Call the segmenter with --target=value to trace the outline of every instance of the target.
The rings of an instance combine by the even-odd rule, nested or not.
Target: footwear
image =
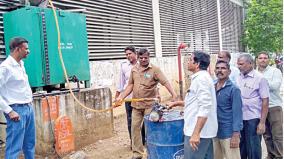
[[[4,148],[5,146],[5,142],[1,140],[0,141],[0,149]]]
[[[140,155],[142,154],[133,154],[132,158],[130,159],[142,159],[144,157]]]

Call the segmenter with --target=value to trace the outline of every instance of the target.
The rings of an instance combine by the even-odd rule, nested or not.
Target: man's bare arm
[[[265,131],[265,123],[268,111],[269,99],[270,98],[262,98],[262,103],[261,116],[260,121],[257,128],[257,134],[263,134]]]

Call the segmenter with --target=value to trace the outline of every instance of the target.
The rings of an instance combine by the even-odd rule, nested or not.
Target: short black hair
[[[224,63],[229,70],[230,68],[230,67],[229,63],[225,61],[219,60],[218,62],[217,60],[215,67],[219,64],[222,63]]]
[[[269,57],[269,53],[265,51],[262,51],[257,54],[257,59],[259,56],[260,55],[262,54],[267,55],[268,59]]]
[[[220,53],[224,53],[225,54],[228,59],[229,57],[229,62],[231,59],[231,55],[229,51],[227,51],[224,50],[219,52]]]
[[[140,56],[146,53],[149,55],[150,55],[150,53],[148,49],[146,48],[140,48],[138,51],[138,56]]]
[[[10,52],[14,52],[15,49],[19,47],[24,43],[28,43],[28,42],[25,38],[19,37],[15,37],[11,39],[9,45]]]
[[[124,50],[125,53],[127,50],[129,50],[134,53],[136,54],[136,48],[134,46],[130,45],[131,46],[127,46]]]
[[[210,55],[204,52],[200,51],[195,51],[193,52],[194,58],[195,59],[193,59],[195,63],[199,63],[199,69],[203,70],[207,70],[208,67],[210,63]]]

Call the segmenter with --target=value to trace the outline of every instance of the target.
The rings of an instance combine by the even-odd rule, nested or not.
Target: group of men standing
[[[172,97],[172,101],[168,103],[168,107],[180,106],[184,106],[184,121],[185,119],[184,132],[185,136],[184,143],[184,147],[185,159],[220,159],[224,158],[229,159],[261,159],[261,137],[264,137],[266,143],[268,154],[268,159],[278,159],[283,158],[283,127],[282,99],[280,96],[280,90],[282,79],[282,73],[276,68],[269,66],[269,54],[266,52],[260,52],[257,57],[257,67],[255,70],[253,57],[249,54],[241,54],[237,59],[238,70],[229,64],[231,57],[229,52],[223,51],[219,52],[215,69],[216,81],[211,77],[207,70],[210,63],[210,56],[206,53],[199,51],[193,52],[188,59],[188,70],[192,72],[190,87],[187,92],[184,101],[179,100],[173,88],[162,71],[156,66],[150,63],[150,54],[149,50],[145,48],[140,48],[137,52],[134,46],[128,46],[125,51],[128,61],[121,64],[121,69],[120,80],[116,95],[116,101],[118,105],[122,103],[123,99],[130,95],[134,98],[156,98],[159,94],[157,90],[158,83],[166,87]],[[35,121],[33,108],[31,104],[32,100],[32,92],[29,85],[22,59],[26,58],[29,53],[28,42],[25,38],[17,37],[12,39],[9,46],[11,53],[5,61],[0,64],[0,109],[4,112],[7,122],[6,154],[5,158],[10,159],[14,159],[18,157],[20,152],[23,151],[26,158],[34,158],[35,146]],[[141,137],[144,132],[142,128],[144,115],[149,114],[151,110],[152,101],[140,101],[138,102],[126,103],[127,116],[129,135],[130,133],[133,155],[132,159],[142,159],[144,151],[143,142],[145,136]]]
[[[118,89],[121,95],[115,97],[118,104],[132,92],[134,98],[154,98],[156,85],[160,83],[166,87],[173,97],[171,102],[166,104],[171,108],[177,106],[184,106],[184,133],[185,137],[184,142],[184,147],[185,159],[224,159],[261,159],[262,155],[261,142],[262,134],[266,143],[268,154],[268,159],[283,158],[283,145],[282,127],[283,121],[282,106],[283,104],[280,95],[280,88],[282,80],[282,73],[276,68],[269,66],[269,54],[266,52],[260,52],[257,57],[257,68],[254,70],[254,58],[249,54],[241,54],[238,58],[237,62],[238,68],[230,65],[231,54],[225,50],[218,53],[218,58],[215,68],[215,77],[212,78],[207,71],[210,63],[210,55],[204,52],[198,51],[193,52],[188,59],[188,70],[192,72],[190,89],[189,88],[183,101],[178,99],[170,84],[160,69],[149,62],[149,56],[150,52],[144,48],[140,48],[138,52],[138,63],[129,67],[128,73],[121,71],[121,77],[128,76],[130,81],[124,83],[124,89]],[[131,118],[128,118],[128,126],[131,131],[131,139],[132,143],[133,159],[140,159],[143,155],[143,148],[142,141],[145,137],[141,137],[141,129],[144,115],[150,113],[152,102],[133,102],[125,105],[133,106],[131,124]]]

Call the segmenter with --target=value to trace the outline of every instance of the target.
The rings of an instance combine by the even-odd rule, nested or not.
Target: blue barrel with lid
[[[146,129],[147,152],[147,158],[150,159],[183,159],[184,157],[184,136],[183,131],[184,121],[183,116],[179,110],[171,110],[173,111],[165,112],[159,122],[154,122],[149,119],[149,115],[144,116],[144,121]]]

